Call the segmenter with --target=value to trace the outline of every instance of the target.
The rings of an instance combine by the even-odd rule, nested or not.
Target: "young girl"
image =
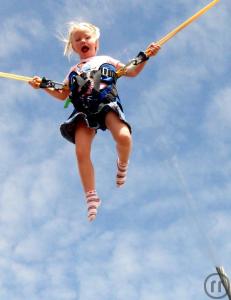
[[[85,194],[88,211],[88,220],[93,221],[96,216],[98,208],[101,202],[96,190],[95,183],[94,170],[90,156],[92,143],[98,129],[104,130],[108,129],[111,133],[115,142],[118,155],[117,162],[117,168],[116,183],[119,188],[125,183],[127,174],[128,164],[132,146],[131,129],[125,118],[118,94],[116,88],[116,71],[125,65],[109,56],[96,56],[99,45],[99,40],[100,32],[97,27],[89,23],[73,23],[69,24],[69,31],[65,46],[64,54],[68,56],[73,52],[79,56],[79,62],[71,68],[64,82],[66,88],[59,90],[52,88],[46,88],[45,91],[57,99],[64,100],[69,96],[74,106],[74,110],[68,120],[61,125],[60,129],[63,136],[69,141],[75,144],[76,154],[79,172]],[[142,62],[134,68],[127,71],[126,76],[133,77],[139,74],[146,62]],[[154,56],[159,51],[160,45],[153,43],[148,46],[149,56]],[[41,78],[36,76],[28,83],[35,88],[40,88]]]

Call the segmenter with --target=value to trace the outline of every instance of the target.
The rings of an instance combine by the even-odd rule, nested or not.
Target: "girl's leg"
[[[91,160],[91,146],[95,135],[95,131],[93,129],[89,128],[83,123],[79,123],[76,129],[75,136],[76,154],[79,172],[81,179],[84,191],[87,192],[87,191],[95,189],[95,185],[94,170]]]
[[[94,170],[93,165],[91,161],[91,147],[95,134],[95,130],[89,128],[83,123],[79,123],[76,129],[75,136],[76,154],[79,172],[83,187],[86,196],[86,200],[88,208],[88,218],[90,222],[95,219],[97,213],[97,209],[100,204],[100,200],[96,192],[95,187],[95,183]]]
[[[106,115],[105,122],[105,123],[107,127],[110,131],[116,143],[116,145],[118,156],[118,161],[117,163],[118,169],[116,181],[118,187],[122,186],[125,183],[128,165],[129,157],[131,152],[132,146],[132,140],[130,132],[127,125],[119,119],[118,115],[114,112],[110,112]]]

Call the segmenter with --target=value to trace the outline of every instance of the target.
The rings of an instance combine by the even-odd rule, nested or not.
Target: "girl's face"
[[[71,42],[73,50],[79,55],[81,59],[83,59],[91,57],[95,55],[96,55],[97,47],[97,42],[95,37],[91,30],[87,28],[79,28],[79,29],[73,32],[71,38]]]

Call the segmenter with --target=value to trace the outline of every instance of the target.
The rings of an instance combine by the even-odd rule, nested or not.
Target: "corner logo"
[[[213,273],[206,277],[206,278],[204,282],[204,290],[208,297],[212,298],[213,299],[221,299],[227,296],[227,293],[223,285],[220,276],[217,274],[219,273]],[[228,288],[230,288],[230,284],[229,280],[225,275],[221,275],[223,280],[227,282]]]

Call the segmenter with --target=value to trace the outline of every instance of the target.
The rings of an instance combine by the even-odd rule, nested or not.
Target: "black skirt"
[[[109,103],[101,105],[97,113],[92,113],[80,112],[75,109],[74,110],[67,120],[61,124],[60,129],[62,136],[70,142],[75,144],[75,131],[79,121],[83,121],[86,123],[87,127],[95,129],[97,131],[98,129],[105,130],[107,129],[105,123],[105,118],[106,114],[110,111],[114,111],[117,114],[121,121],[122,121],[128,126],[130,133],[131,131],[131,126],[126,120],[124,112],[120,102],[116,101],[114,101]]]

